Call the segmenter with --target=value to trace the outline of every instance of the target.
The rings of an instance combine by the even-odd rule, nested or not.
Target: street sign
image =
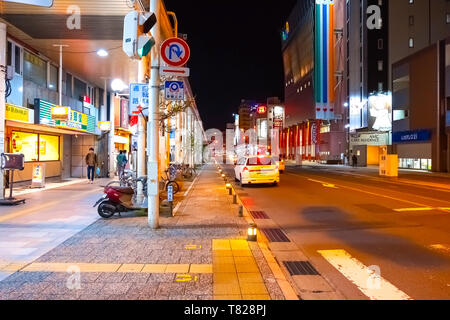
[[[167,188],[168,196],[168,202],[173,202],[173,186],[169,185]]]
[[[130,86],[129,109],[129,114],[132,115],[136,114],[137,111],[139,111],[139,107],[144,108],[148,108],[149,104],[148,88],[148,84],[140,83],[131,83]],[[143,115],[148,115],[148,111],[147,110],[143,110]]]
[[[161,75],[164,76],[186,77],[189,77],[190,73],[190,69],[189,68],[171,67],[161,67],[160,72]]]
[[[183,39],[177,38],[169,38],[162,43],[161,50],[161,57],[169,66],[180,67],[186,64],[190,57],[190,49],[187,43]]]
[[[184,82],[182,81],[166,81],[165,84],[165,94],[166,100],[184,100]]]
[[[111,122],[109,121],[99,121],[98,124],[99,130],[102,131],[110,131],[111,129]]]

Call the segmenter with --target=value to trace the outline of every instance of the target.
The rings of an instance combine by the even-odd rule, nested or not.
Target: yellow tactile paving
[[[233,255],[234,255],[232,250],[216,250],[214,251],[213,252],[213,257],[233,257]]]
[[[1,271],[15,272],[20,270],[22,272],[66,272],[71,267],[79,267],[81,272],[97,272],[112,273],[116,272],[123,273],[188,273],[188,272],[201,274],[206,273],[212,273],[213,268],[211,264],[132,264],[106,264],[84,263],[32,263],[28,265],[18,264],[11,264],[1,269]]]
[[[238,273],[238,278],[240,283],[263,283],[263,279],[260,273]]]
[[[262,283],[240,283],[240,289],[242,294],[245,295],[259,295],[268,294],[267,290],[264,284]]]
[[[225,273],[232,272],[236,273],[236,267],[234,263],[225,263],[221,264],[213,262],[213,273]]]
[[[165,272],[166,273],[188,273],[189,271],[190,265],[188,264],[168,264],[166,269]]]
[[[144,267],[144,265],[142,264],[123,264],[118,270],[117,272],[128,273],[139,273]]]
[[[213,251],[218,250],[231,250],[230,241],[228,240],[213,239],[212,243],[212,247]]]
[[[12,264],[7,264],[7,265],[2,267],[0,270],[0,271],[5,272],[15,272],[21,269],[26,266],[26,264],[20,263],[10,263]]]
[[[143,273],[164,273],[167,267],[167,265],[165,264],[146,264],[141,271]]]
[[[241,293],[240,287],[239,284],[231,283],[226,284],[222,283],[217,283],[219,284],[214,284],[214,286],[213,291],[214,295],[240,295]]]
[[[242,296],[240,295],[214,295],[214,300],[242,300]]]
[[[250,250],[232,250],[232,255],[235,257],[252,257],[252,254]]]
[[[266,287],[258,266],[248,245],[248,242],[244,240],[218,240],[213,240],[213,291],[215,300],[271,300]]]
[[[250,249],[246,240],[230,240],[230,245],[232,250],[250,250]]]
[[[213,275],[213,279],[214,283],[221,284],[228,284],[226,283],[235,284],[239,284],[238,277],[236,273],[216,273]]]
[[[243,295],[243,300],[271,300],[271,299],[269,295]]]
[[[213,271],[212,265],[195,264],[191,264],[190,267],[189,272],[192,273],[201,273],[205,274],[212,273]]]

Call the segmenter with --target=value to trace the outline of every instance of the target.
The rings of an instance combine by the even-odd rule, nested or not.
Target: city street
[[[450,292],[450,244],[448,238],[450,231],[449,215],[450,211],[450,192],[448,183],[442,183],[449,178],[441,177],[423,179],[427,185],[406,183],[386,178],[377,178],[366,169],[351,169],[343,167],[309,166],[301,167],[287,166],[285,173],[281,175],[281,180],[278,187],[262,185],[247,186],[237,192],[249,210],[260,210],[265,212],[289,237],[305,254],[321,275],[325,277],[337,291],[341,292],[348,299],[368,299],[358,287],[358,278],[367,279],[367,272],[354,259],[366,266],[379,266],[380,277],[405,294],[403,298],[420,299],[448,299]],[[414,179],[423,174],[401,173],[399,180],[404,176],[415,183],[422,183]],[[232,166],[227,165],[228,175],[233,176]],[[346,250],[337,252],[332,250]]]

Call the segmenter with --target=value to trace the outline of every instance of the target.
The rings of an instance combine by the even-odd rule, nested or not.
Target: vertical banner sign
[[[314,86],[316,106],[316,119],[329,120],[334,119],[334,106],[335,96],[334,89],[335,85],[334,68],[335,70],[334,61],[335,52],[334,47],[334,16],[333,12],[334,8],[334,0],[316,0],[315,15],[315,53],[314,76]]]

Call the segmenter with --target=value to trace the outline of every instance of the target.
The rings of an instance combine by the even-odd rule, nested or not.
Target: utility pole
[[[151,51],[151,74],[149,86],[149,117],[147,127],[148,176],[148,224],[153,229],[159,228],[159,166],[158,162],[159,150],[159,111],[160,89],[160,54],[159,52],[161,44],[161,0],[150,0],[150,11],[154,13],[157,18],[157,22],[152,28],[151,33],[154,39],[155,43]]]
[[[0,22],[0,154],[5,152],[5,147],[4,143],[5,139],[5,89],[6,85],[5,82],[7,69],[6,62],[6,24]],[[0,176],[0,199],[4,199],[4,178],[3,171],[1,171]]]
[[[56,44],[52,45],[55,47],[59,47],[59,81],[58,85],[59,99],[59,106],[62,106],[62,75],[63,57],[63,47],[68,47],[68,45]]]

